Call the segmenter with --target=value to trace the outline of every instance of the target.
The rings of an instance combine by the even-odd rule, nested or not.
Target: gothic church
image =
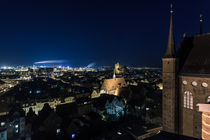
[[[199,110],[199,105],[208,105],[210,102],[210,34],[202,34],[202,16],[200,22],[200,34],[193,36],[189,37],[184,35],[183,39],[178,49],[176,49],[174,41],[173,26],[173,11],[171,10],[169,33],[168,44],[166,52],[162,59],[163,93],[163,104],[162,108],[163,130],[168,132],[196,138],[201,138],[205,136],[210,138],[210,113],[207,117],[209,124],[203,122],[202,118],[204,118],[202,114]],[[210,105],[205,110],[206,112],[210,112]]]

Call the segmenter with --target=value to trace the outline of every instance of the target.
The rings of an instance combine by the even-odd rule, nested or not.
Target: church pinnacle
[[[167,50],[164,57],[168,58],[175,57],[176,53],[175,45],[174,41],[173,26],[173,6],[171,3],[171,8],[170,12],[171,14],[170,21],[169,34],[168,43]]]
[[[202,19],[203,15],[201,13],[200,16],[200,35],[204,34],[203,33],[203,27],[202,25],[203,21],[203,17]]]

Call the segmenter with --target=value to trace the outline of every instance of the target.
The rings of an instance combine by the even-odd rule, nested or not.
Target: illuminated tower
[[[178,95],[177,90],[178,92],[177,81],[177,66],[176,50],[174,41],[173,28],[173,13],[172,6],[171,4],[171,9],[170,14],[171,12],[170,22],[169,33],[168,44],[166,52],[163,58],[162,59],[162,71],[163,85],[162,108],[162,114],[163,130],[168,132],[177,133],[178,133]]]
[[[115,71],[114,69],[113,75],[113,79],[116,79],[116,76]]]

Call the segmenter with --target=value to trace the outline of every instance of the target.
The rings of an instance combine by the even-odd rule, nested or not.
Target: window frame
[[[191,109],[193,109],[193,96],[191,92],[189,91],[185,91],[184,94],[183,102],[184,106],[184,108]]]

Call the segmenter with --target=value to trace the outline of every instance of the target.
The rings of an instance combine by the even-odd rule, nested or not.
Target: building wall
[[[89,103],[85,104],[82,104],[78,105],[78,114],[81,115],[87,114],[91,112],[91,104]]]
[[[24,137],[25,135],[25,117],[21,117],[19,121],[19,132],[21,137]]]
[[[7,122],[6,127],[7,134],[7,138],[8,140],[13,139],[20,139],[24,137],[25,137],[25,117],[18,117],[13,120],[9,122]]]
[[[125,72],[126,71],[126,67],[121,65],[118,63],[115,64],[115,69],[114,70],[116,74],[120,74]]]
[[[206,140],[210,140],[210,113],[208,112],[209,113],[205,112],[203,113],[202,114],[202,139]]]
[[[32,109],[35,113],[36,114],[38,115],[39,111],[41,111],[44,105],[44,104],[48,103],[51,108],[55,110],[57,105],[70,103],[74,102],[74,97],[66,97],[64,100],[64,102],[60,102],[62,101],[58,98],[56,99],[50,99],[47,101],[41,102],[43,101],[37,101],[36,104],[31,105],[27,103],[28,104],[23,104],[23,108],[22,108],[25,112],[26,115],[28,113],[30,108],[32,108]]]
[[[106,93],[112,95],[118,96],[119,94],[119,89],[125,87],[127,87],[127,84],[124,78],[115,78],[111,79],[105,79],[102,85],[100,90],[100,94]]]
[[[174,133],[178,133],[178,128],[177,126],[178,122],[177,117],[178,119],[177,112],[178,114],[177,107],[177,87],[176,78],[177,80],[176,73],[176,63],[177,63],[175,58],[163,58],[163,71],[162,76],[163,82],[163,86],[162,105],[162,114],[163,130],[169,132]]]
[[[1,130],[0,135],[0,140],[7,140],[7,130],[5,129],[6,130]]]
[[[196,105],[199,103],[206,103],[207,101],[207,97],[210,96],[210,78],[206,77],[196,76],[180,76],[179,79],[180,89],[179,93],[180,101],[180,133],[184,135],[197,138],[201,138],[202,126],[202,116],[201,112],[197,112],[198,108]],[[188,91],[191,93],[192,93],[193,99],[193,109],[191,109],[184,107],[184,94],[187,90]],[[209,86],[208,87],[204,87],[203,88],[202,83],[206,82]],[[196,86],[191,83],[195,81],[197,84]]]

